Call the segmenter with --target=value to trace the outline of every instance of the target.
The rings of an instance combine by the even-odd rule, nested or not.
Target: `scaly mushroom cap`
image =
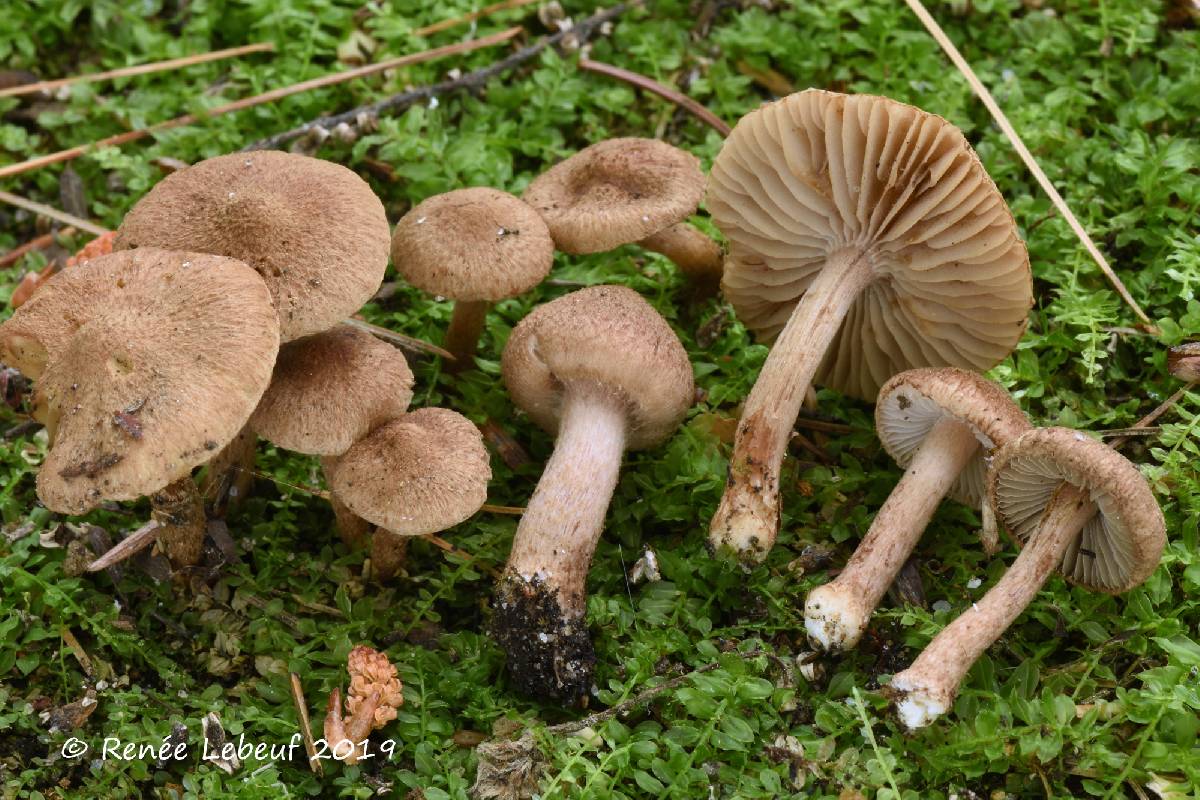
[[[529,184],[522,198],[545,218],[557,248],[572,255],[608,251],[622,245],[639,241],[685,219],[696,210],[703,194],[704,178],[698,158],[657,139],[617,138],[591,145],[546,171]]]
[[[412,396],[413,376],[402,353],[396,348],[353,326],[342,324],[330,330],[287,343],[280,350],[270,385],[250,420],[250,426],[255,433],[280,447],[296,452],[314,455],[339,455],[379,425],[405,414]]]
[[[37,478],[38,495],[48,508],[61,513],[82,514],[105,500],[131,500],[153,493],[209,460],[240,431],[268,384],[278,345],[278,323],[267,286],[253,270],[239,261],[212,255],[146,249],[98,257],[56,275],[0,328],[0,354],[37,377],[34,416],[47,425],[53,443]]]
[[[502,355],[502,377],[515,403],[548,432],[557,433],[565,383],[591,382],[618,393],[628,412],[627,448],[632,449],[651,448],[675,431],[694,398],[693,372],[682,344],[665,320],[637,293],[623,286],[597,286],[577,291],[537,307],[514,328]]]
[[[464,416],[443,408],[423,408],[380,426],[333,462],[325,461],[331,490],[358,516],[399,536],[423,535],[447,529],[471,517],[485,501],[491,473],[488,455],[479,430]]]
[[[1032,425],[1007,393],[999,386],[976,373],[954,368],[925,368],[903,372],[890,379],[880,391],[875,413],[877,434],[884,447],[900,466],[907,467],[931,429],[944,417],[950,417],[967,426],[979,441],[982,449],[971,461],[951,488],[950,495],[960,502],[978,508],[986,495],[988,460],[993,450],[1031,429]]]
[[[988,489],[998,520],[1022,543],[1037,531],[1044,511],[1063,481],[1085,490],[1099,509],[1065,553],[1059,569],[1070,582],[1110,594],[1121,593],[1143,582],[1155,570],[1165,546],[1165,522],[1151,489],[1134,464],[1110,448],[1081,433],[1066,428],[1044,428],[1030,431],[996,451]]]
[[[392,237],[392,259],[396,268],[408,282],[428,293],[457,300],[493,302],[522,294],[542,281],[552,268],[554,244],[546,224],[535,210],[521,200],[505,192],[484,186],[453,191],[426,199],[411,210],[398,222]]]
[[[817,382],[865,399],[872,397],[887,378],[911,367],[948,366],[985,370],[1006,356],[1022,335],[1033,299],[1028,255],[1007,205],[960,131],[942,118],[886,98],[806,90],[757,109],[740,120],[715,160],[709,180],[708,207],[712,218],[730,242],[722,288],[746,326],[768,342],[780,332],[803,294],[832,253],[849,251],[871,263],[877,277],[851,307],[815,378]]]
[[[270,288],[279,317],[283,342],[328,329],[355,312],[372,297],[381,283],[388,260],[389,230],[383,206],[367,184],[349,169],[321,159],[275,151],[255,151],[211,158],[167,176],[133,207],[120,226],[114,245],[117,250],[152,247],[212,253],[238,259],[257,269]]]

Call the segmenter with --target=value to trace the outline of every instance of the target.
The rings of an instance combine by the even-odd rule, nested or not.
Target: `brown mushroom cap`
[[[327,331],[290,342],[280,349],[270,384],[250,420],[250,426],[256,434],[285,449],[312,455],[339,455],[379,425],[405,414],[412,396],[413,376],[402,353],[396,348],[353,326],[342,324]]]
[[[35,416],[46,424],[53,444],[37,477],[38,495],[51,510],[72,514],[85,513],[103,500],[130,500],[153,493],[209,460],[240,431],[268,384],[278,345],[278,323],[266,285],[253,270],[241,262],[218,256],[147,249],[98,257],[56,275],[0,328],[0,353],[36,373]]]
[[[545,218],[557,248],[572,255],[607,251],[622,245],[639,241],[685,219],[695,211],[703,194],[704,178],[698,159],[689,153],[659,140],[635,138],[616,138],[591,145],[546,171],[529,184],[522,198]]]
[[[392,259],[396,268],[408,282],[428,293],[457,300],[493,302],[522,294],[542,281],[552,268],[554,245],[545,222],[534,209],[521,200],[505,192],[484,186],[453,191],[426,199],[411,210],[398,222],[392,237]]]
[[[471,517],[485,501],[491,473],[489,459],[480,431],[464,416],[443,408],[423,408],[380,426],[332,463],[326,462],[331,490],[358,516],[399,536],[423,535],[447,529]]]
[[[1110,448],[1077,431],[1064,428],[1047,428],[1031,430],[995,452],[988,492],[998,520],[1022,543],[1038,530],[1044,511],[1064,480],[1088,493],[1099,510],[1068,547],[1059,568],[1068,581],[1109,594],[1121,593],[1143,582],[1155,570],[1165,546],[1165,521],[1151,489],[1135,465]]]
[[[167,176],[133,207],[119,227],[114,245],[117,250],[152,247],[212,253],[238,259],[255,268],[269,285],[279,316],[283,342],[325,330],[352,314],[373,296],[381,283],[388,260],[389,228],[382,204],[363,180],[347,168],[316,158],[275,151],[256,151],[214,157]]]
[[[976,373],[953,368],[927,368],[906,371],[895,376],[881,387],[875,413],[877,433],[882,444],[899,465],[907,467],[929,432],[943,417],[950,417],[967,426],[979,441],[982,448],[966,467],[951,489],[950,496],[963,503],[978,507],[986,495],[988,459],[994,449],[1011,441],[1032,428],[1031,423],[1003,388]]]
[[[768,342],[780,332],[817,273],[836,252],[868,259],[877,277],[852,305],[816,376],[817,382],[869,399],[890,376],[916,366],[953,366],[983,370],[1004,359],[1022,335],[1033,296],[1028,256],[1006,203],[960,131],[942,118],[887,98],[807,90],[761,107],[740,120],[716,159],[709,179],[708,209],[730,244],[722,288],[746,326]]]
[[[513,330],[502,355],[502,377],[515,403],[546,431],[557,433],[565,382],[595,382],[619,393],[628,410],[627,448],[648,448],[662,441],[676,429],[694,399],[693,373],[685,349],[666,321],[639,294],[623,286],[596,286],[577,291],[535,308]]]

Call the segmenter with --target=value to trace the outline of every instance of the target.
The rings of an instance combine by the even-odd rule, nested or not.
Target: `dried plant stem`
[[[0,90],[0,98],[52,91],[59,88],[77,83],[96,82],[172,70],[203,63],[237,57],[254,53],[274,51],[275,43],[265,42],[192,55],[175,59],[154,62],[107,71],[20,85]]]
[[[489,15],[497,12],[519,8],[538,2],[538,0],[503,0],[478,10],[450,19],[445,20],[414,30],[412,35],[425,37],[463,24],[475,21]]]
[[[309,759],[309,766],[316,775],[323,775],[323,767],[318,758],[306,701],[300,679],[293,671],[290,675],[290,685],[292,698],[296,707],[300,730]]]
[[[450,361],[454,361],[454,356],[448,351],[436,345],[378,326],[357,318],[352,317],[345,320],[346,324],[362,329],[378,338],[402,349],[417,353],[425,353],[439,356]]]
[[[0,201],[49,218],[64,224],[99,236],[105,234],[108,230],[91,222],[45,204],[30,200],[15,194],[0,189]]]
[[[215,107],[199,114],[188,114],[144,128],[125,132],[99,141],[75,147],[0,168],[0,178],[6,178],[53,164],[74,159],[101,147],[114,147],[149,136],[158,132],[194,123],[209,118],[272,102],[300,93],[326,87],[401,66],[425,62],[500,44],[518,35],[524,29],[516,27],[499,33],[477,39],[407,55],[358,68],[323,76]]]
[[[85,567],[88,572],[98,572],[123,561],[151,545],[155,540],[160,525],[158,521],[152,519]]]
[[[44,234],[17,247],[0,257],[0,269],[8,268],[19,261],[26,253],[44,249],[54,243],[56,236],[69,236],[77,232],[72,225],[59,230]]]
[[[981,100],[1041,187],[1122,299],[1128,304],[1142,322],[1157,335],[1157,328],[1133,298],[1120,279],[1111,268],[1106,259],[1045,174],[989,91],[942,28],[919,0],[904,0],[965,78],[975,93]]]
[[[583,70],[618,79],[663,98],[685,110],[720,133],[723,137],[729,135],[731,127],[697,101],[644,75],[609,64],[581,57],[577,65]]]
[[[1196,382],[1190,382],[1179,389],[1152,411],[1132,426],[1130,430],[1138,430],[1147,428],[1160,417],[1174,406],[1185,394],[1196,386]],[[1125,436],[1110,441],[1109,445],[1113,450],[1118,450],[1129,441],[1132,436]]]

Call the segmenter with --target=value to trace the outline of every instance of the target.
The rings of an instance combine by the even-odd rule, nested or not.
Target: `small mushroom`
[[[147,249],[98,257],[53,277],[0,328],[0,357],[36,381],[33,416],[46,425],[52,445],[36,479],[38,495],[48,508],[59,513],[83,514],[106,500],[130,500],[149,495],[163,528],[158,535],[176,566],[198,561],[206,525],[190,471],[214,457],[242,428],[267,385],[278,347],[278,324],[266,284],[249,266],[228,257]]]
[[[422,408],[380,426],[335,459],[324,459],[331,490],[352,513],[378,527],[373,543],[376,577],[385,578],[396,568],[396,550],[402,538],[436,533],[461,523],[475,513],[485,501],[491,473],[488,454],[478,428],[458,413],[442,408]]]
[[[986,496],[987,460],[993,450],[1032,428],[1029,422],[1004,389],[974,373],[952,368],[908,370],[895,376],[881,388],[876,409],[876,427],[883,446],[907,471],[877,513],[868,532],[842,572],[833,582],[810,591],[805,604],[805,624],[810,640],[825,651],[853,649],[861,637],[874,610],[915,547],[941,501],[946,495],[979,509]]]
[[[456,300],[445,347],[455,358],[452,369],[464,369],[470,367],[490,304],[528,291],[543,280],[552,268],[554,245],[546,224],[534,209],[518,198],[496,189],[480,187],[456,190],[429,198],[414,207],[398,222],[392,237],[392,257],[395,267],[409,283],[433,295]]]
[[[950,709],[962,681],[977,658],[1022,614],[1056,566],[1072,584],[1108,594],[1120,594],[1142,583],[1156,568],[1165,545],[1165,522],[1148,483],[1135,466],[1113,450],[1079,432],[1061,427],[1031,430],[996,451],[987,490],[999,521],[1024,545],[1018,557],[992,589],[933,639],[909,669],[895,675],[889,688],[900,720],[910,729],[925,726]]]
[[[401,351],[354,326],[341,324],[332,329],[286,343],[280,350],[269,386],[250,419],[250,427],[257,435],[284,449],[311,455],[334,456],[342,454],[356,442],[382,424],[405,414],[412,396],[413,376]]]
[[[1189,383],[1200,381],[1200,342],[1184,343],[1169,349],[1167,359],[1169,371],[1178,379]]]
[[[165,177],[129,211],[118,230],[114,244],[116,250],[150,247],[211,253],[241,260],[257,270],[269,287],[278,313],[281,338],[284,342],[325,330],[357,311],[379,289],[387,265],[389,230],[383,207],[366,182],[345,167],[316,158],[275,151],[254,151],[210,158]]]
[[[544,217],[558,249],[568,254],[585,254],[609,251],[625,244],[637,243],[672,260],[698,289],[715,289],[722,277],[722,249],[710,238],[685,222],[696,211],[703,193],[704,177],[697,157],[657,139],[617,138],[593,144],[541,174],[527,188],[522,197]]]
[[[694,398],[693,377],[685,350],[665,320],[633,290],[618,286],[599,286],[574,292],[535,309],[515,327],[502,356],[502,375],[515,404],[544,429],[556,435],[555,449],[518,525],[510,557],[497,588],[492,633],[507,654],[509,674],[521,691],[574,703],[590,689],[595,656],[586,627],[586,576],[617,481],[623,451],[655,447],[676,429]]]
[[[808,90],[761,107],[742,118],[724,144],[711,171],[708,192],[710,214],[730,242],[722,288],[741,320],[763,340],[775,340],[739,422],[725,493],[710,526],[710,546],[749,563],[761,562],[774,544],[780,526],[780,466],[801,404],[814,380],[856,397],[871,398],[889,377],[908,368],[946,366],[983,370],[995,364],[1012,350],[1025,328],[1033,294],[1028,256],[1008,207],[960,131],[944,119],[886,98]]]

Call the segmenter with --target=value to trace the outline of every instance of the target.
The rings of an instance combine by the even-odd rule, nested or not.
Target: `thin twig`
[[[730,135],[731,127],[700,103],[676,90],[641,74],[602,62],[593,61],[587,58],[580,58],[578,65],[583,70],[618,79],[663,98],[685,110],[724,136]]]
[[[521,507],[485,504],[480,507],[480,511],[487,513],[491,513],[505,515],[520,516],[525,512],[525,508]]]
[[[1174,406],[1182,398],[1184,394],[1192,390],[1198,383],[1194,381],[1183,386],[1152,411],[1132,426],[1133,429],[1147,428],[1160,417]],[[1127,436],[1113,440],[1109,445],[1113,450],[1118,450],[1132,438]]]
[[[972,87],[1041,187],[1122,299],[1128,304],[1145,325],[1157,335],[1158,329],[1133,298],[1121,280],[1112,269],[1105,258],[1036,161],[989,91],[942,28],[919,0],[904,0]]]
[[[222,59],[232,58],[254,53],[273,51],[275,47],[274,43],[264,42],[193,55],[180,58],[149,63],[106,71],[20,85],[0,90],[0,98],[30,94],[44,91],[48,92],[66,86],[78,83],[95,82],[171,70]]]
[[[60,631],[62,637],[86,675],[90,677],[94,676],[94,669],[92,661],[83,647],[68,626],[63,626]]]
[[[188,114],[147,127],[126,132],[95,142],[75,147],[0,168],[0,178],[6,178],[53,164],[74,159],[101,147],[116,147],[162,131],[194,123],[206,119],[276,101],[296,94],[334,85],[396,67],[424,62],[499,44],[518,35],[523,29],[518,27],[485,37],[416,53],[350,70],[330,74],[215,107],[197,114]]]
[[[323,767],[319,758],[318,758],[306,701],[298,674],[289,672],[291,693],[297,712],[301,733],[308,756],[309,765],[313,772],[319,776],[323,775]]]
[[[370,333],[384,341],[411,352],[436,355],[453,362],[455,358],[449,351],[420,339],[412,337],[378,326],[357,318],[353,317],[345,320],[345,323]]]
[[[849,425],[812,418],[801,415],[796,421],[795,426],[796,427],[824,433],[846,434],[853,432],[854,428]]]
[[[45,249],[54,243],[57,236],[69,236],[75,233],[76,229],[70,225],[57,231],[52,231],[27,242],[0,256],[0,270],[9,267],[16,263],[29,252]]]
[[[18,195],[6,191],[0,190],[0,201],[49,218],[62,223],[93,234],[98,237],[109,231],[91,222],[45,204],[27,199]]]
[[[574,27],[540,39],[499,61],[451,80],[415,88],[345,112],[312,120],[294,128],[257,141],[244,147],[243,151],[275,149],[316,129],[330,130],[340,124],[355,125],[360,118],[374,118],[385,112],[392,113],[403,110],[414,104],[447,94],[464,91],[482,89],[489,80],[534,58],[548,48],[570,40],[581,44],[587,41],[607,22],[614,19],[638,1],[617,4],[577,23]]]
[[[158,521],[150,520],[117,544],[98,558],[87,565],[86,572],[97,572],[125,560],[151,545],[155,540],[155,534],[159,526]]]
[[[419,28],[413,31],[413,35],[425,37],[463,24],[475,21],[491,14],[506,10],[514,9],[533,4],[539,0],[504,0],[466,14]]]

